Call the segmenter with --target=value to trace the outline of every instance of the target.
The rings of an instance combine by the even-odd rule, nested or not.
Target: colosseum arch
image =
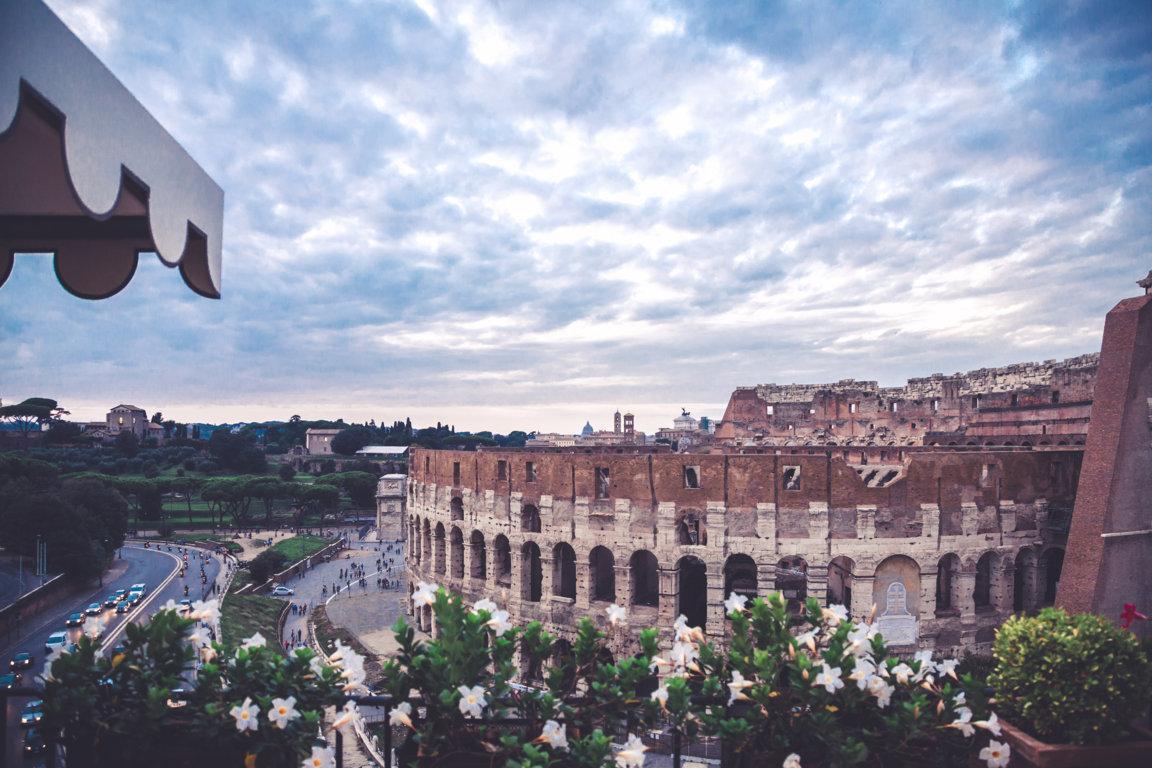
[[[614,558],[610,550],[603,546],[595,546],[589,554],[589,569],[591,601],[616,602],[616,595]]]
[[[429,519],[425,519],[423,525],[423,532],[421,548],[424,561],[429,563],[434,559],[434,555],[432,545],[431,527]]]
[[[937,615],[959,612],[960,602],[960,595],[958,594],[960,566],[959,557],[952,552],[943,556],[938,562],[935,593],[936,611]]]
[[[524,532],[541,533],[541,519],[539,510],[534,504],[525,504],[521,510],[521,520],[520,529]]]
[[[758,595],[757,574],[757,567],[753,558],[745,554],[733,554],[728,557],[724,566],[724,593],[725,597],[735,593],[742,595],[751,600]]]
[[[880,562],[874,571],[873,600],[879,611],[877,622],[880,631],[892,646],[916,645],[919,632],[919,621],[921,570],[918,562],[906,555],[892,555]]]
[[[1056,547],[1046,550],[1040,560],[1040,570],[1043,577],[1044,588],[1042,605],[1051,607],[1055,602],[1058,586],[1061,577],[1065,551],[1061,548]]]
[[[453,526],[450,535],[451,563],[451,576],[455,578],[464,578],[464,542],[462,533],[459,527]]]
[[[855,568],[855,562],[852,558],[845,556],[838,556],[832,560],[828,567],[826,602],[830,605],[842,605],[851,610],[853,580]]]
[[[993,609],[993,582],[997,564],[997,558],[995,552],[990,550],[982,554],[976,563],[975,574],[975,584],[973,596],[974,605],[977,611]]]
[[[707,532],[702,513],[694,509],[686,509],[679,514],[676,527],[679,545],[707,545]]]
[[[504,535],[499,533],[494,540],[493,546],[494,556],[493,563],[495,574],[495,581],[497,585],[506,587],[511,585],[512,567],[512,560],[509,539]]]
[[[686,617],[689,626],[704,627],[707,619],[707,575],[705,562],[694,556],[683,556],[677,563],[678,591],[678,613]]]
[[[485,538],[482,532],[478,530],[474,530],[471,535],[470,540],[471,555],[470,576],[472,579],[487,580],[487,555]]]
[[[463,501],[460,496],[453,496],[450,503],[450,519],[454,521],[463,520],[464,518],[464,510]]]
[[[565,542],[560,542],[553,547],[552,590],[554,596],[575,599],[576,591],[576,568],[575,553],[571,545]]]
[[[446,536],[444,527],[442,523],[437,523],[434,534],[435,538],[435,569],[436,573],[442,575],[446,574],[446,554],[445,550],[446,544]]]
[[[654,554],[647,550],[637,550],[630,556],[629,565],[631,588],[631,604],[635,606],[659,606],[659,586],[658,563]]]
[[[1036,610],[1039,594],[1039,551],[1033,547],[1025,547],[1018,552],[1013,579],[1013,612],[1018,613],[1028,613]]]
[[[789,608],[792,612],[798,612],[802,610],[803,604],[807,598],[807,581],[808,565],[805,559],[799,556],[789,556],[780,560],[776,566],[775,590],[781,593],[787,601]]]
[[[422,561],[421,540],[421,527],[419,517],[414,517],[410,520],[408,541],[411,542],[410,547],[412,559],[419,565]]]
[[[530,541],[524,543],[521,549],[521,596],[524,601],[539,602],[542,597],[542,586],[543,576],[540,549],[535,542]]]

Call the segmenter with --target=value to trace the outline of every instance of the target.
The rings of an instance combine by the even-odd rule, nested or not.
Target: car
[[[103,603],[103,607],[107,609],[111,609],[115,607],[116,603],[119,602],[120,597],[114,594],[106,597]]]
[[[87,607],[85,611],[86,615],[91,616],[97,616],[101,614],[103,610],[102,604],[97,602],[93,602]]]
[[[38,755],[43,754],[46,750],[46,746],[42,734],[38,728],[33,727],[28,729],[25,733],[23,750],[26,755]]]
[[[9,663],[9,669],[12,671],[24,670],[32,667],[34,661],[31,653],[26,651],[22,651],[15,654]]]
[[[277,585],[272,589],[271,594],[275,596],[290,596],[294,595],[294,590],[288,587],[281,585]]]
[[[25,704],[20,713],[20,726],[27,728],[39,725],[43,717],[43,704],[42,700],[32,700]]]
[[[143,597],[143,593],[138,591],[130,591],[127,595],[125,599],[132,605],[136,605],[141,601]]]
[[[128,590],[124,588],[116,589],[113,595],[119,600],[124,598],[128,591]]]
[[[49,654],[57,647],[65,647],[68,643],[68,635],[67,631],[58,631],[49,636],[45,644],[45,653]]]
[[[137,591],[143,594],[147,594],[147,588],[145,583],[138,583],[131,585],[128,591]]]
[[[66,627],[80,627],[85,623],[86,615],[81,612],[77,612],[70,614],[66,621]]]
[[[131,603],[127,600],[122,600],[117,603],[115,610],[116,614],[123,614],[128,612],[131,607]]]
[[[0,676],[0,689],[12,689],[18,686],[20,679],[20,675],[16,673],[8,673]]]

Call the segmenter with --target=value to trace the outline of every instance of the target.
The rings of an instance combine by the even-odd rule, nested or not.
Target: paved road
[[[127,589],[132,583],[143,582],[148,585],[148,594],[143,602],[127,614],[118,616],[111,610],[105,610],[100,618],[107,621],[104,644],[109,649],[120,641],[124,625],[128,622],[146,621],[155,610],[169,599],[178,600],[184,596],[184,586],[188,585],[190,598],[197,599],[205,595],[205,587],[201,584],[199,554],[201,550],[190,548],[189,565],[183,578],[177,573],[182,560],[176,548],[171,551],[127,545],[121,549],[121,557],[104,577],[104,585],[86,589],[32,619],[23,629],[21,638],[0,649],[0,663],[7,672],[7,664],[13,653],[24,650],[33,653],[36,662],[21,684],[30,686],[43,669],[44,642],[50,634],[63,629],[68,614],[83,610],[90,603],[99,602],[120,588]],[[23,735],[18,725],[18,713],[24,701],[12,700],[8,707],[4,749],[0,756],[4,758],[3,766],[39,765],[42,761],[22,760]],[[211,556],[204,564],[209,589],[220,574],[221,563],[217,557]]]

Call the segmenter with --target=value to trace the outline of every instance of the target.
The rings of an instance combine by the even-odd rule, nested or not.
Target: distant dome
[[[582,430],[582,436],[591,436],[595,431],[590,422],[586,422]]]

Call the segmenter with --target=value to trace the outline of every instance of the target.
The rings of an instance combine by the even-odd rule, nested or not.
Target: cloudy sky
[[[643,431],[668,424],[680,405],[716,417],[736,385],[866,378],[892,385],[912,376],[1098,351],[1104,313],[1152,266],[1152,5],[1147,2],[1038,3],[616,2],[451,2],[439,0],[184,3],[149,0],[50,0],[50,5],[226,190],[223,300],[202,300],[151,256],[122,294],[100,303],[71,298],[56,283],[47,257],[20,256],[0,300],[0,397],[51,396],[88,418],[123,400],[180,420],[232,421],[290,416],[455,422],[459,428],[577,430],[586,419],[603,428],[616,407],[633,410]]]

